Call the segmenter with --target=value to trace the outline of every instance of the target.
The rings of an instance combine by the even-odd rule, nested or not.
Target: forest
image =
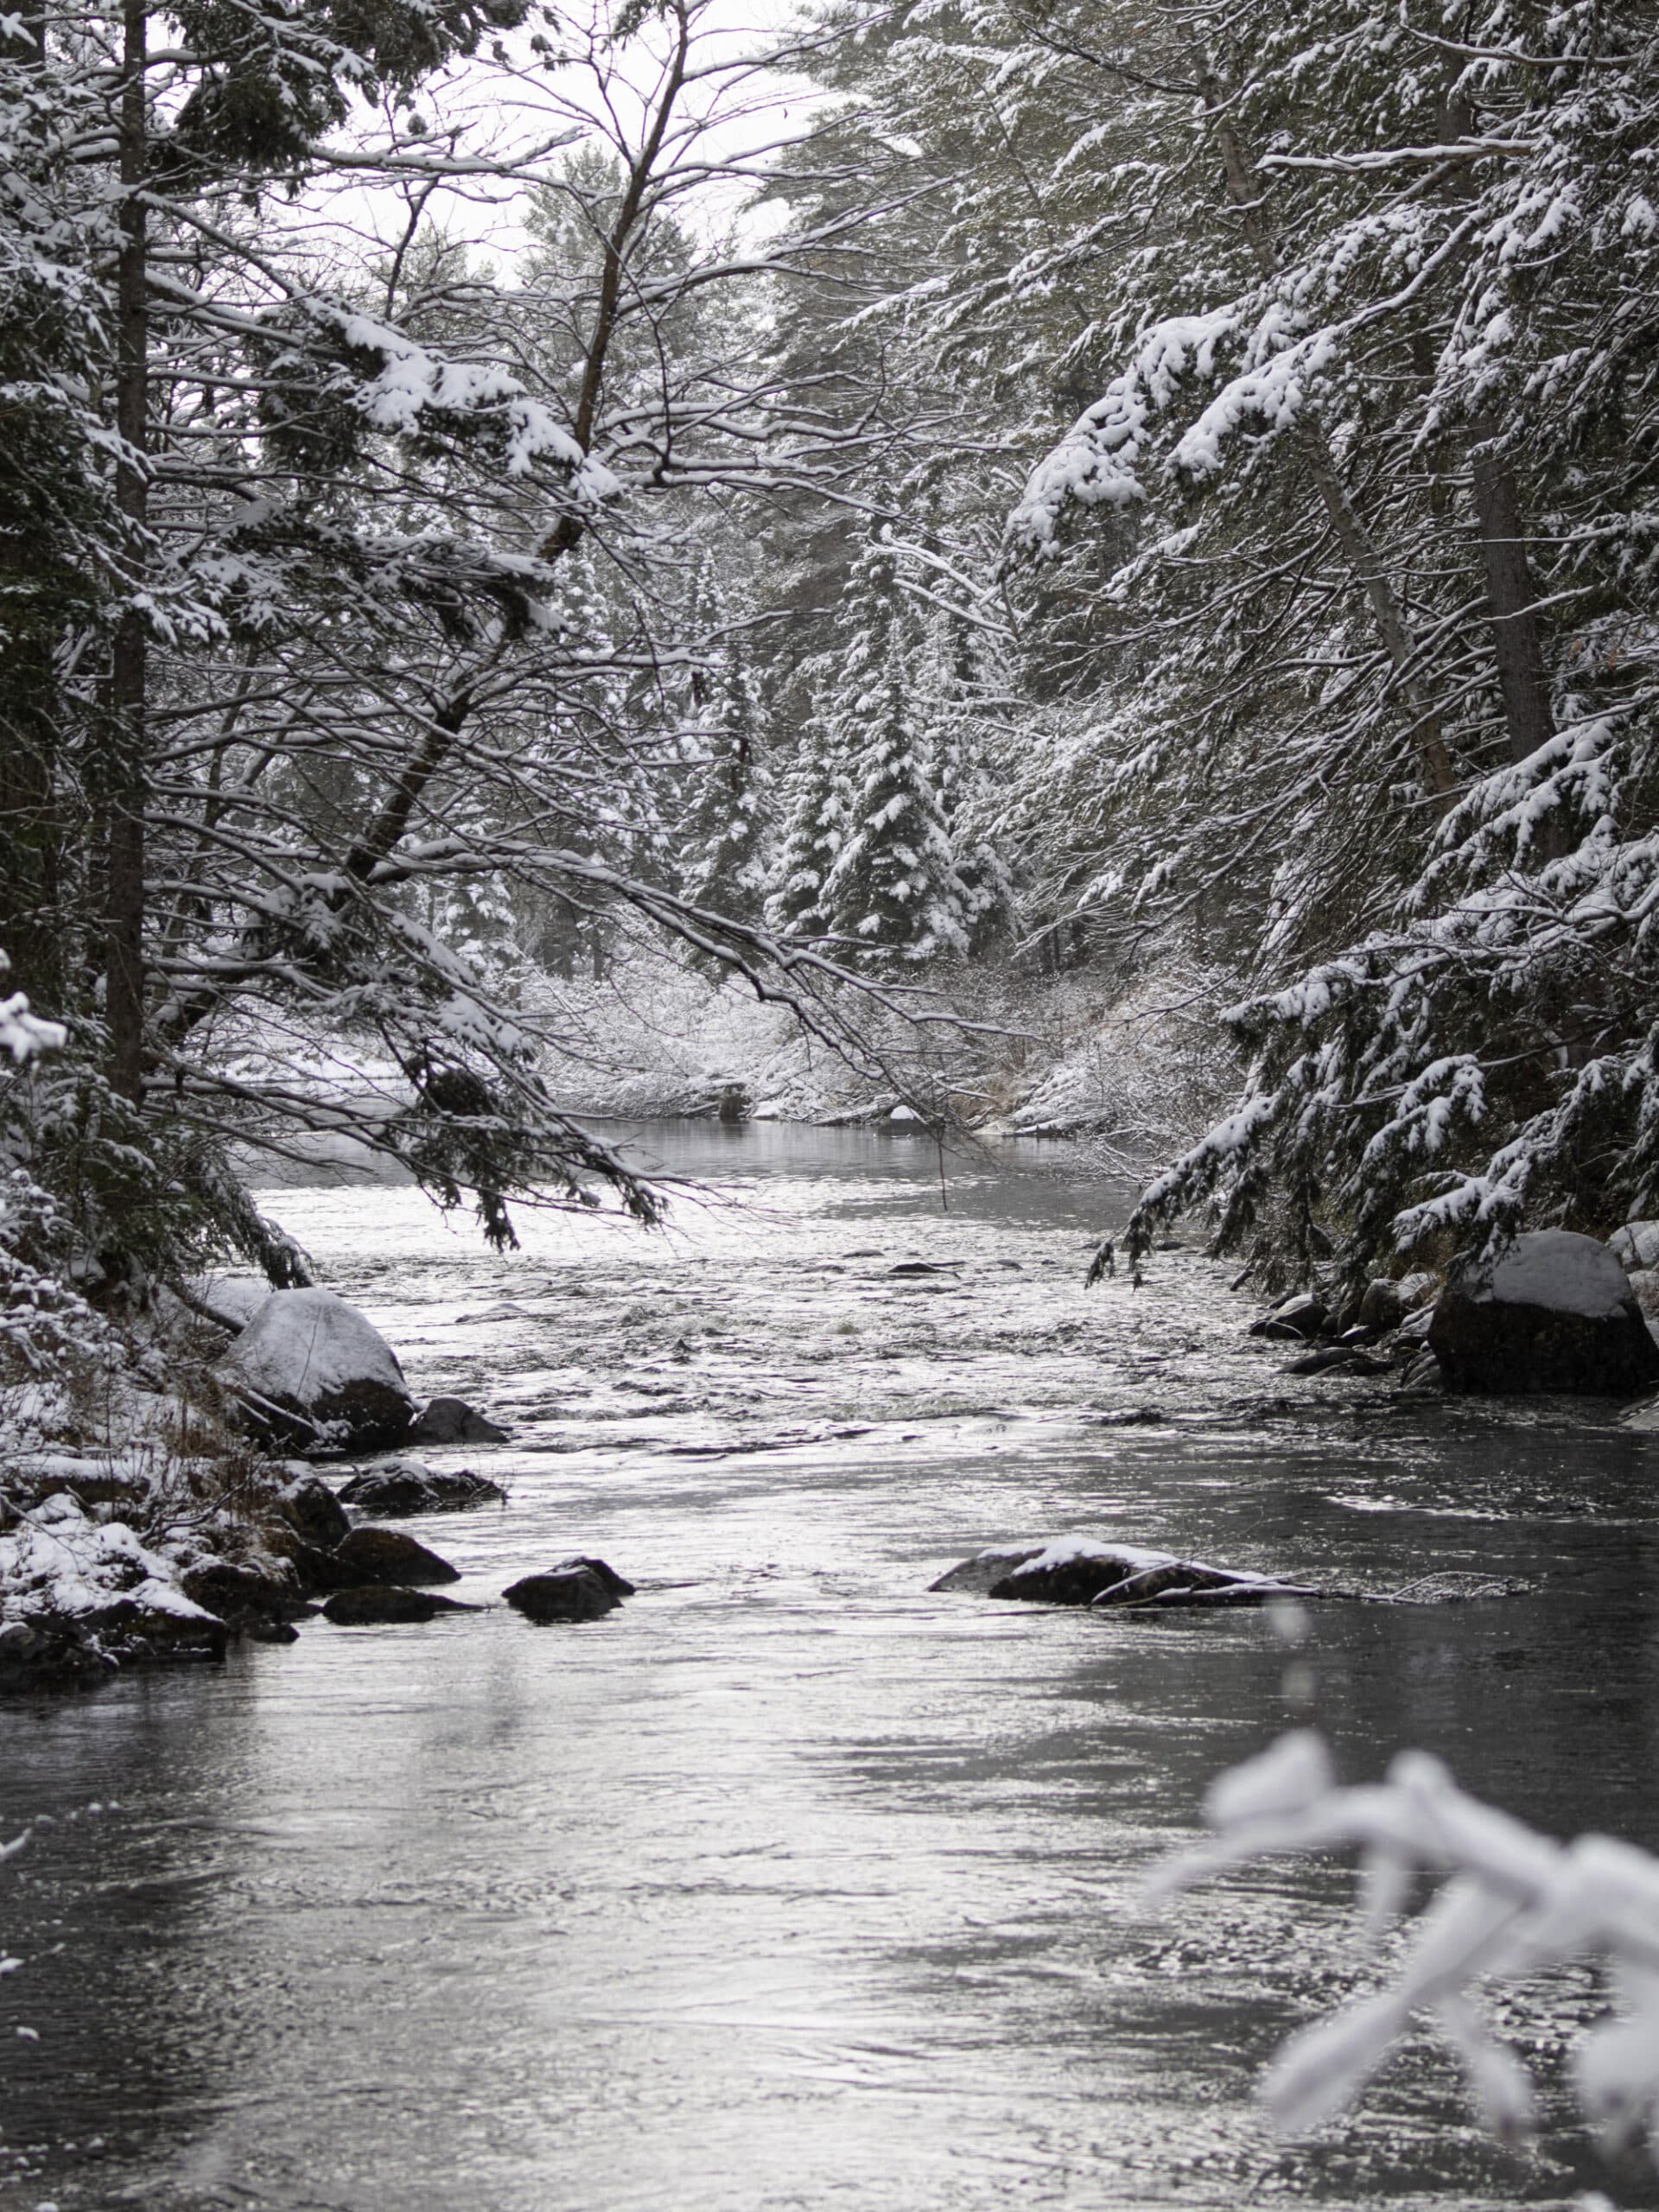
[[[1057,974],[1086,971],[1109,1001],[1157,976],[1205,1020],[1209,1083],[1138,1219],[1211,1204],[1221,1238],[1278,1281],[1332,1255],[1357,1280],[1389,1255],[1482,1246],[1526,1223],[1605,1230],[1652,1205],[1656,1153],[1653,1013],[1654,26],[1641,6],[999,7],[827,10],[760,38],[695,5],[577,17],[496,5],[20,16],[5,48],[4,832],[0,924],[14,1005],[63,1028],[60,1047],[5,1089],[10,1330],[22,1352],[226,1243],[285,1282],[297,1264],[244,1203],[227,1149],[282,1147],[345,1108],[294,1072],[308,1052],[389,1071],[397,1097],[368,1141],[504,1238],[515,1193],[607,1187],[648,1215],[652,1196],[562,1111],[544,1074],[560,978],[629,955],[744,982],[837,1048],[917,1066],[944,1114]]]
[[[221,1384],[234,1313],[215,1285],[376,1300],[377,1217],[315,1199],[324,1170],[431,1202],[477,1306],[534,1269],[592,1265],[594,1340],[560,1340],[664,1406],[726,1356],[684,1286],[659,1343],[641,1319],[697,1206],[635,1124],[813,1125],[824,1179],[916,1144],[914,1245],[878,1248],[910,1288],[960,1267],[950,1180],[1006,1139],[1051,1141],[1093,1179],[1064,1215],[1068,1289],[1132,1351],[1092,1423],[1156,1426],[1173,1329],[1211,1377],[1179,1418],[1282,1419],[1215,1316],[1246,1290],[1306,1374],[1421,1378],[1428,1299],[1469,1274],[1611,1239],[1636,1345],[1610,1391],[1659,1380],[1659,15],[1636,0],[22,0],[0,31],[0,1669],[66,1606],[62,1543],[187,1626],[240,1589],[179,1576],[265,1572],[270,1484],[306,1480],[294,1438]],[[1605,2049],[1579,2102],[1649,2124],[1659,1888],[1546,1847],[1408,1758],[1363,1803],[1303,1734],[1216,1787],[1211,1870],[1268,1851],[1357,1844],[1387,1920],[1422,1870],[1469,1908],[1363,2026],[1275,2077],[1287,2110],[1323,2120],[1430,2004],[1499,2135],[1520,2133],[1531,2098],[1465,2008],[1465,1981],[1610,1952],[1642,2029],[1628,2082]],[[750,1450],[860,1436],[912,1403],[874,1370],[807,1434],[781,1385]],[[1128,1580],[1236,1541],[1250,1601],[1310,1595],[1248,1557],[1258,1523],[1209,1533],[1198,1488],[1167,1493],[1179,1546]],[[1046,1361],[1097,1325],[1014,1277],[1059,1249],[1007,1245],[1008,1293]],[[1012,1385],[950,1400],[954,1279],[928,1328],[889,1349],[971,1422]],[[1527,1570],[1503,1537],[1445,1568],[1517,1603]],[[854,1303],[800,1342],[860,1357],[873,1321]],[[1559,1812],[1501,1766],[1474,1779],[1541,1821]],[[1562,1477],[1540,1429],[1528,1498],[1558,1506]],[[664,1232],[616,1287],[609,1235]],[[550,1411],[498,1351],[508,1416]],[[839,1274],[875,1250],[831,1240],[801,1262]],[[695,1425],[671,1452],[727,1451]]]

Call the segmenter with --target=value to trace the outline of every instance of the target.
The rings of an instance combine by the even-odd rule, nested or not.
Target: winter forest
[[[1109,1877],[1193,1914],[1193,1971],[1250,2063],[1182,2077],[1193,2109],[1332,2124],[1387,2061],[1393,2102],[1351,2164],[1287,2164],[1252,2117],[1192,2142],[1172,2193],[1134,2167],[1167,2139],[1165,2106],[1121,2082],[1132,2183],[1073,2131],[1031,2141],[1049,2203],[1652,2204],[1652,2169],[1599,2163],[1586,2121],[1623,2144],[1659,2112],[1659,1799],[1649,1682],[1629,1672],[1658,1632],[1647,1396],[1659,1389],[1659,16],[1644,0],[29,0],[0,18],[0,1694],[97,1681],[104,1710],[158,1656],[212,1658],[216,1726],[245,1731],[258,1668],[325,1666],[308,1622],[375,1628],[365,1713],[420,1679],[418,1653],[702,1588],[757,1529],[715,1469],[751,1464],[784,1516],[754,1559],[819,1562],[811,1503],[938,1420],[901,1532],[854,1517],[915,1561],[972,1553],[932,1587],[985,1640],[999,1746],[1020,1741],[1016,1608],[963,1593],[1183,1617],[1180,1632],[1122,1630],[1126,1763],[1171,1758],[1183,1790]],[[709,2145],[619,2179],[620,2209],[676,2174],[690,2212],[855,2200],[898,2212],[991,2202],[990,2168],[947,2185],[896,2125],[881,2195],[804,2122],[807,2197],[748,2089],[715,2088],[676,2044],[639,2060],[753,2132],[744,2174],[707,2173]],[[381,2146],[411,2174],[395,2196],[308,2135],[245,2201],[556,2212],[577,2198],[511,2064],[501,2094],[536,2151]],[[0,1789],[0,1891],[27,1929],[101,1868],[87,1806],[148,1802],[145,1766],[27,1763]],[[48,2086],[54,2008],[90,2035],[72,1984],[17,2013],[42,2072],[9,2113],[21,2206],[136,2202],[51,2146],[104,2125]],[[200,2173],[172,2139],[131,2130],[123,2185],[195,2209],[245,2200],[250,2143],[219,2122]],[[1343,1949],[1329,1878],[1304,1891],[1185,1886],[1267,1853],[1357,1850],[1370,1980]],[[1050,1798],[1005,1875],[1040,1923],[1071,1847]],[[1122,2024],[1023,2083],[1026,2114],[1128,2064]],[[1583,1679],[1586,1735],[1530,1758],[1497,1673],[1538,1711]],[[795,1700],[805,1660],[767,1692],[773,1732],[878,1729],[877,1709]],[[602,1888],[613,1861],[551,1799],[540,1832]],[[1549,1612],[1539,1560],[1559,1540],[1594,1620]],[[1300,1470],[1316,1433],[1349,1470],[1309,1519]],[[132,1865],[149,1866],[186,1752],[156,1753],[154,1812]],[[1448,2047],[1500,2147],[1473,2138],[1434,2070]],[[994,1420],[1050,1424],[1009,1489]],[[1231,1686],[1192,1687],[1201,1637],[1234,1639]],[[77,2046],[54,2080],[114,2082],[115,2049]],[[608,1661],[559,1691],[604,1730]],[[638,1469],[713,1486],[648,1514]],[[448,1510],[458,1571],[401,1530]],[[938,1895],[938,1853],[918,1852],[915,1898]]]

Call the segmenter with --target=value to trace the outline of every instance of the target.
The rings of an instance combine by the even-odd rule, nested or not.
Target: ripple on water
[[[512,1423],[509,1446],[423,1454],[505,1483],[508,1508],[447,1516],[435,1538],[474,1599],[577,1547],[606,1555],[642,1586],[627,1607],[587,1629],[533,1630],[502,1609],[414,1629],[305,1630],[297,1646],[8,1713],[6,1815],[116,1799],[118,1815],[62,1827],[11,1865],[4,1939],[28,1963],[0,1986],[19,2040],[3,2090],[8,2204],[316,2207],[397,2212],[888,2209],[1399,2204],[1447,2212],[1567,2201],[1595,2171],[1554,2094],[1541,2152],[1512,2159],[1468,2128],[1444,2059],[1413,2044],[1359,2115],[1310,2147],[1275,2144],[1249,2106],[1254,2070],[1286,2029],[1365,1985],[1365,1969],[1338,1942],[1347,1878],[1326,1864],[1255,1869],[1149,1921],[1136,1900],[1148,1861],[1188,1832],[1205,1780],[1281,1726],[1282,1653],[1260,1616],[1112,1622],[928,1592],[944,1566],[993,1541],[1077,1530],[1332,1582],[1389,1587],[1433,1571],[1525,1581],[1504,1605],[1319,1609],[1310,1656],[1338,1758],[1357,1776],[1408,1741],[1445,1752],[1470,1785],[1555,1830],[1594,1824],[1659,1844],[1653,1440],[1599,1414],[1413,1404],[1377,1384],[1287,1384],[1216,1265],[1187,1250],[1158,1255],[1145,1287],[1079,1287],[1088,1252],[1125,1203],[1061,1147],[1027,1147],[953,1178],[942,1227],[931,1148],[869,1132],[652,1130],[659,1154],[721,1185],[660,1237],[567,1215],[526,1217],[521,1253],[494,1256],[406,1190],[283,1190],[270,1205],[401,1349],[417,1389],[458,1391]],[[1513,2015],[1548,2073],[1597,1992],[1562,1974]],[[887,1270],[944,1255],[961,1273],[912,1284]]]

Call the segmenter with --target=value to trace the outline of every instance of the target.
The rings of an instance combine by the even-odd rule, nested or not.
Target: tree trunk
[[[1511,760],[1528,759],[1555,733],[1536,612],[1536,596],[1515,473],[1498,451],[1497,426],[1485,417],[1475,417],[1470,426],[1473,442],[1470,455],[1472,496],[1480,538],[1498,683]]]
[[[130,606],[118,619],[113,645],[109,694],[109,792],[105,898],[106,938],[105,1014],[110,1039],[110,1077],[115,1088],[136,1102],[142,1098],[145,1055],[143,939],[146,899],[147,706],[148,639],[143,616]],[[148,325],[146,211],[142,194],[147,163],[146,71],[147,0],[126,0],[124,16],[123,79],[119,122],[122,243],[118,275],[117,426],[123,445],[115,475],[118,503],[128,525],[129,591],[143,555],[148,521]]]

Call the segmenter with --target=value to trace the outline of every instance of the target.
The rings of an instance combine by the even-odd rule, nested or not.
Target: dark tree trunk
[[[1478,417],[1470,424],[1474,442],[1470,454],[1472,499],[1478,527],[1498,682],[1510,758],[1516,762],[1527,759],[1554,734],[1554,726],[1535,607],[1536,596],[1515,473],[1498,450],[1495,424]]]
[[[105,899],[106,936],[105,997],[112,1084],[135,1102],[142,1096],[144,1066],[143,931],[146,904],[147,705],[148,636],[143,614],[129,607],[117,623],[111,671]],[[124,447],[117,468],[117,499],[130,527],[127,558],[135,568],[141,559],[148,520],[148,358],[147,222],[142,191],[147,163],[146,67],[147,0],[125,0],[120,136],[122,245],[118,267],[117,426]]]

